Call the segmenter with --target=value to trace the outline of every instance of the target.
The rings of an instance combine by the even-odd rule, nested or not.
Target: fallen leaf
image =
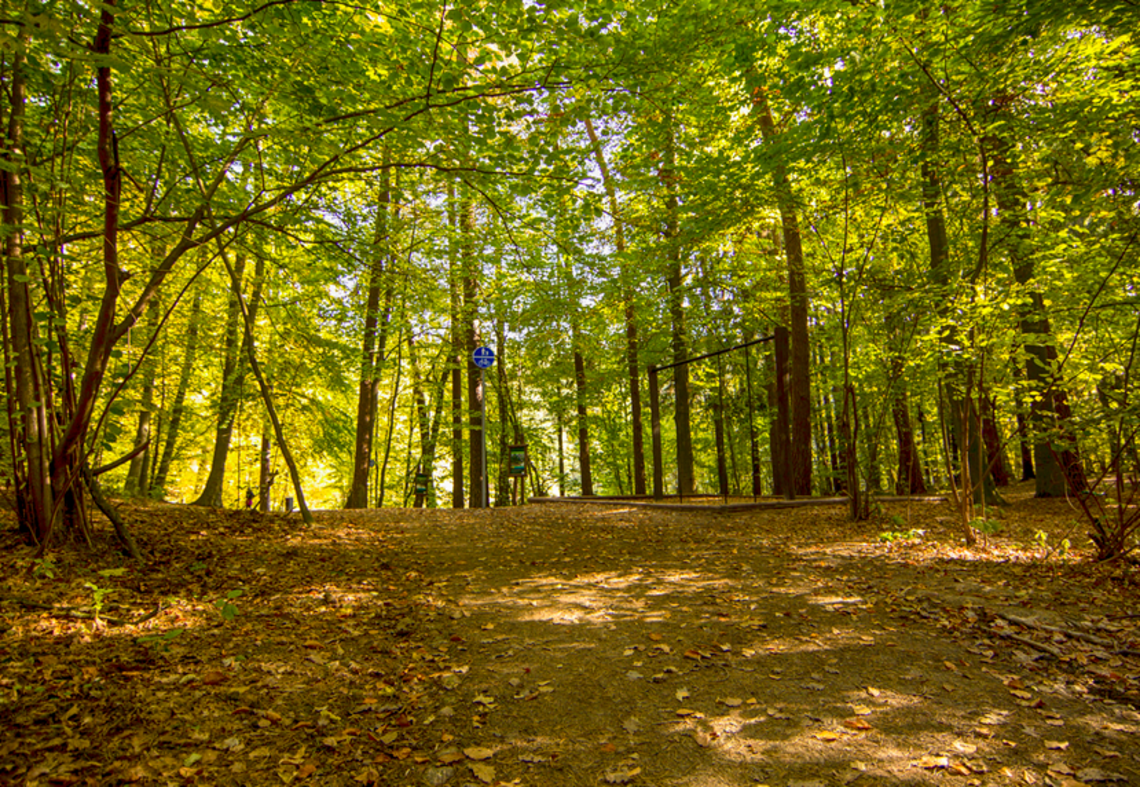
[[[725,698],[720,700],[721,703],[730,708],[735,708],[740,706],[744,703],[742,699],[733,697]]]
[[[606,772],[603,776],[603,780],[607,783],[612,784],[626,784],[631,782],[642,771],[639,766],[634,767],[620,766]]]
[[[1065,741],[1052,741],[1046,740],[1044,743],[1046,749],[1053,750],[1058,750],[1062,751],[1067,749],[1069,746],[1069,742]]]
[[[851,729],[859,730],[863,730],[863,731],[872,729],[872,725],[865,720],[860,718],[848,718],[843,721],[843,725]]]
[[[832,742],[840,739],[840,734],[832,731],[822,731],[820,732],[813,733],[814,737],[822,741],[828,742]]]
[[[1126,778],[1120,774],[1109,772],[1105,772],[1097,768],[1086,768],[1076,772],[1076,778],[1082,782],[1088,783],[1107,782],[1127,782]]]
[[[468,765],[475,777],[486,784],[490,784],[495,779],[495,768],[488,764],[476,762]]]
[[[675,698],[679,701],[683,701],[691,696],[689,691],[685,688],[679,688],[675,693]]]
[[[944,756],[927,755],[912,763],[918,767],[930,770],[933,769],[949,768],[949,758]]]
[[[463,749],[463,754],[470,759],[479,761],[489,759],[493,756],[494,752],[493,750],[483,747],[470,747]]]

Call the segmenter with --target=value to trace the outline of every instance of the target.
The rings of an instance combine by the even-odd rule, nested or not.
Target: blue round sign
[[[473,352],[472,359],[475,366],[482,369],[490,368],[494,364],[495,358],[494,352],[491,347],[484,346],[476,348]]]

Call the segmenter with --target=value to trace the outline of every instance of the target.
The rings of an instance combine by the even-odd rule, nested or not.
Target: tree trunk
[[[588,412],[586,404],[586,386],[584,360],[581,353],[577,348],[580,340],[576,325],[573,332],[573,340],[575,345],[574,356],[576,403],[577,410],[579,463],[581,482],[581,495],[590,496],[594,495],[590,457],[590,449],[588,423]]]
[[[1035,276],[1035,266],[1031,247],[1031,219],[1027,212],[1028,197],[1018,175],[1015,150],[1005,137],[991,136],[986,139],[994,161],[990,169],[1004,234],[1003,245],[1018,283],[1027,290],[1028,301],[1021,311],[1019,322],[1025,348],[1025,367],[1031,402],[1029,426],[1033,436],[1036,497],[1063,497],[1073,492],[1084,492],[1088,487],[1076,439],[1070,424],[1070,410],[1067,393],[1056,376],[1057,354],[1042,292],[1032,286]],[[1006,114],[1005,105],[1010,99],[1000,97],[991,102],[998,117]]]
[[[202,299],[202,291],[198,290],[195,294],[187,324],[186,334],[185,353],[180,371],[178,385],[170,410],[163,450],[152,483],[152,491],[165,499],[165,486],[174,455],[185,407],[185,401],[197,352]]]
[[[899,380],[895,383],[898,387],[893,398],[892,415],[895,426],[898,448],[898,466],[895,492],[899,495],[925,495],[927,491],[924,481],[913,430],[910,419],[908,402],[905,390],[901,387],[903,381]]]
[[[812,491],[810,356],[808,321],[809,298],[806,283],[805,265],[796,207],[786,168],[781,162],[773,167],[773,176],[781,219],[784,251],[786,256],[789,299],[790,372],[789,377],[790,431],[790,481],[794,494],[810,495]],[[763,138],[767,145],[774,145],[778,133],[763,88],[757,88],[754,99]]]
[[[387,429],[383,459],[380,468],[380,473],[377,492],[376,507],[383,508],[386,492],[386,479],[395,428],[395,417],[402,378],[402,345],[402,330],[396,341],[397,351],[395,378],[392,392],[387,410]],[[401,312],[405,305],[401,303]]]
[[[943,198],[937,159],[940,145],[938,96],[934,95],[923,112],[921,138],[922,157],[921,168],[923,209],[926,217],[927,238],[930,251],[932,277],[942,290],[938,295],[942,343],[948,348],[956,348],[959,340],[957,328],[950,310],[956,276],[951,267],[948,238],[942,204]],[[964,380],[972,376],[972,369],[967,362],[962,369],[957,362],[942,362],[941,370],[946,398],[946,408],[943,412],[949,414],[950,434],[960,449],[961,466],[970,469],[970,474],[962,474],[962,493],[970,496],[971,503],[964,504],[962,528],[968,545],[972,546],[977,538],[971,525],[973,503],[996,502],[982,462],[978,461],[979,430],[974,428],[978,420],[970,415],[976,413],[969,386],[963,386]],[[966,449],[972,450],[974,455],[970,456]]]
[[[134,442],[135,447],[149,445],[136,454],[130,463],[124,487],[124,493],[128,496],[147,493],[149,487],[147,473],[149,468],[148,461],[150,454],[151,427],[154,405],[154,393],[157,370],[155,360],[152,353],[141,362],[142,388],[142,399],[138,417]],[[155,298],[148,304],[148,331],[152,334],[159,330],[159,300]]]
[[[260,512],[265,513],[271,511],[271,489],[275,474],[271,469],[272,436],[269,424],[263,425],[258,454],[258,484],[257,507]]]
[[[24,449],[26,457],[22,475],[15,456],[12,457],[20,524],[36,542],[43,544],[50,535],[53,496],[49,461],[52,452],[42,369],[34,341],[35,337],[27,264],[23,254],[23,214],[24,130],[26,97],[25,80],[26,55],[24,45],[12,49],[11,75],[8,86],[9,114],[0,179],[4,247],[13,366],[10,371],[15,391],[8,390],[8,400],[15,401],[17,436],[16,443]],[[17,35],[22,45],[29,39],[26,27]]]
[[[315,521],[306,503],[298,468],[284,435],[284,431],[274,403],[271,390],[261,370],[256,354],[254,331],[256,309],[253,303],[248,308],[242,299],[240,281],[236,269],[231,268],[223,252],[222,259],[227,268],[236,298],[243,329],[242,346],[245,352],[246,359],[258,385],[265,408],[271,422],[283,460],[289,470],[298,506],[305,524],[312,525]],[[264,258],[259,257],[257,262],[253,294],[259,299],[264,273]]]
[[[241,330],[240,289],[242,285],[246,261],[244,255],[238,254],[234,265],[224,338],[222,383],[218,401],[217,423],[209,472],[203,489],[199,496],[191,505],[214,507],[223,507],[222,493],[224,486],[225,466],[233,433],[238,404],[244,382],[244,363],[239,353]],[[260,286],[255,284],[255,291]],[[254,309],[257,301],[253,300]]]
[[[643,496],[646,492],[646,465],[644,451],[644,435],[641,408],[638,328],[635,311],[635,291],[628,281],[633,275],[633,270],[625,262],[625,243],[624,226],[616,193],[616,188],[604,157],[602,148],[590,119],[586,117],[585,125],[603,181],[609,203],[615,238],[615,248],[621,261],[621,275],[623,282],[624,313],[626,333],[626,358],[629,378],[634,494]]]
[[[665,238],[667,246],[667,281],[672,329],[672,346],[674,367],[673,371],[675,400],[674,415],[678,477],[678,490],[681,495],[690,495],[694,492],[693,453],[691,432],[689,370],[686,360],[688,352],[684,307],[682,249],[679,226],[679,203],[676,164],[676,151],[674,121],[671,113],[666,121],[664,163],[660,175],[665,187]]]
[[[511,433],[508,397],[507,393],[509,385],[505,366],[506,360],[506,331],[501,315],[495,324],[496,340],[496,387],[499,422],[498,449],[498,467],[495,501],[496,507],[511,505],[511,482],[509,462],[510,440]]]
[[[452,464],[452,508],[463,509],[465,505],[464,485],[465,475],[463,452],[463,429],[465,421],[464,414],[462,375],[464,367],[464,336],[463,332],[464,314],[461,283],[463,276],[459,268],[458,237],[459,228],[457,198],[454,182],[449,180],[447,205],[450,230],[448,244],[451,340],[453,350],[451,358],[451,401],[452,429],[451,442]]]
[[[775,379],[773,388],[776,412],[776,418],[773,423],[772,447],[774,494],[783,496],[788,499],[795,499],[796,491],[791,475],[791,404],[789,399],[790,353],[790,338],[788,329],[782,324],[774,327],[774,359]]]
[[[465,340],[465,362],[467,369],[468,410],[471,424],[469,430],[470,504],[472,508],[486,508],[487,480],[485,458],[484,412],[485,398],[483,370],[475,366],[472,359],[474,351],[481,341],[477,319],[480,295],[478,262],[475,252],[475,225],[473,207],[469,198],[465,194],[460,204],[461,255],[463,303],[463,319],[462,328]]]
[[[1010,475],[1004,452],[999,428],[995,418],[995,403],[993,397],[982,394],[982,433],[986,448],[990,470],[994,483],[1000,487],[1007,487],[1010,483]]]
[[[373,250],[366,303],[358,396],[352,484],[345,505],[345,509],[359,509],[368,507],[368,477],[373,458],[372,438],[375,428],[381,370],[383,366],[388,322],[394,289],[386,264],[393,259],[388,215],[391,200],[389,171],[385,168],[381,175],[381,184],[377,201]],[[381,318],[381,292],[385,293],[384,314]]]

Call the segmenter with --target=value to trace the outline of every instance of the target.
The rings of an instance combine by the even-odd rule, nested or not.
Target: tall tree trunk
[[[685,321],[683,285],[684,277],[679,222],[678,174],[676,168],[676,149],[674,119],[671,112],[666,121],[664,161],[660,176],[665,186],[665,239],[667,247],[667,272],[666,279],[669,292],[669,308],[671,317],[673,361],[676,365],[673,370],[675,400],[674,415],[679,494],[690,495],[694,492],[694,462],[691,432],[689,366],[685,361],[688,354],[687,331]]]
[[[786,167],[780,162],[773,167],[773,173],[787,265],[789,308],[790,369],[789,380],[790,426],[790,479],[793,493],[800,495],[810,495],[812,491],[810,351],[808,324],[809,295],[807,291],[805,265],[796,207]],[[765,144],[774,146],[778,135],[764,89],[758,87],[753,98]]]
[[[270,423],[263,424],[258,453],[258,484],[257,507],[260,512],[265,513],[271,511],[271,489],[275,474],[271,468],[272,436]]]
[[[1088,486],[1075,436],[1070,425],[1070,409],[1067,392],[1056,375],[1057,353],[1043,295],[1034,285],[1035,268],[1031,242],[1031,221],[1027,211],[1029,198],[1018,175],[1017,151],[1004,136],[991,136],[986,139],[994,161],[990,169],[1004,237],[1003,245],[1017,281],[1026,291],[1029,301],[1022,307],[1019,322],[1025,348],[1025,368],[1031,400],[1029,426],[1033,436],[1036,497],[1063,497],[1073,492],[1083,492]],[[999,117],[1006,114],[1005,106],[1013,98],[999,97],[990,103]]]
[[[496,507],[511,505],[511,482],[509,462],[510,440],[511,435],[508,394],[508,380],[505,366],[506,362],[506,331],[501,314],[495,325],[496,339],[496,388],[499,420],[498,451],[498,468],[495,500]]]
[[[209,472],[203,489],[199,496],[191,505],[223,507],[222,492],[224,487],[225,467],[234,428],[240,392],[244,382],[244,363],[239,353],[240,341],[241,313],[239,301],[246,261],[244,255],[239,254],[235,261],[224,336],[222,383],[217,404],[217,422]]]
[[[276,409],[271,389],[262,372],[256,354],[254,331],[256,312],[256,301],[247,307],[241,294],[240,280],[235,269],[230,266],[223,250],[221,257],[227,268],[236,297],[243,330],[243,339],[241,343],[250,369],[256,381],[284,462],[289,470],[298,506],[304,523],[311,526],[315,521],[307,505],[300,478],[299,470],[285,437],[284,430]],[[264,258],[259,256],[255,271],[255,283],[252,295],[259,300],[264,276]]]
[[[941,339],[946,348],[956,348],[960,337],[950,309],[957,275],[952,269],[943,206],[942,186],[938,168],[938,158],[940,154],[940,115],[937,94],[929,96],[929,103],[922,113],[921,150],[922,203],[925,216],[932,278],[940,288],[938,313],[941,321]],[[962,528],[969,546],[975,544],[976,536],[971,525],[973,505],[990,499],[991,485],[978,456],[977,448],[980,443],[980,430],[975,428],[978,422],[970,388],[963,383],[972,376],[972,368],[967,362],[962,369],[957,362],[952,361],[941,365],[947,407],[942,411],[951,426],[949,433],[960,450],[959,459],[961,466],[969,469],[969,474],[963,473],[962,493],[971,501],[964,504]]]
[[[420,460],[417,467],[419,473],[427,476],[427,492],[415,494],[413,506],[421,509],[429,500],[434,501],[434,471],[436,447],[446,384],[452,371],[446,363],[437,388],[432,398],[436,405],[434,417],[429,410],[427,396],[424,390],[424,380],[420,369],[416,343],[413,336],[409,336],[409,357],[412,365],[413,381],[413,392],[415,397],[418,427],[420,436]]]
[[[581,340],[575,324],[573,330],[575,381],[576,404],[577,412],[579,465],[581,480],[581,494],[585,496],[594,496],[590,456],[590,448],[588,424],[588,412],[586,404],[586,387],[584,359],[578,347]]]
[[[26,457],[21,475],[15,456],[12,457],[16,484],[20,523],[37,542],[42,543],[49,537],[53,499],[49,460],[52,453],[42,370],[34,342],[35,336],[27,264],[23,254],[24,172],[24,133],[26,94],[25,80],[27,28],[18,33],[21,45],[13,47],[10,77],[8,86],[9,114],[3,153],[4,167],[0,168],[0,180],[5,262],[7,276],[8,312],[14,366],[10,371],[15,390],[8,390],[8,400],[15,403],[17,435],[16,443],[23,448]]]
[[[386,493],[386,477],[391,454],[391,449],[396,426],[395,419],[398,399],[402,378],[402,351],[403,345],[401,328],[401,334],[396,340],[397,354],[392,394],[390,398],[387,410],[387,428],[383,460],[380,466],[376,506],[382,509]],[[403,313],[405,304],[401,303],[401,313]]]
[[[142,396],[134,440],[135,449],[147,444],[131,459],[124,487],[124,493],[129,496],[146,493],[149,488],[147,473],[150,453],[151,429],[154,405],[154,393],[157,370],[154,355],[150,354],[142,362],[141,374],[142,378]],[[159,300],[155,298],[148,303],[147,316],[147,327],[150,334],[159,331]]]
[[[451,415],[452,425],[451,444],[452,466],[452,508],[463,509],[465,505],[464,485],[465,475],[463,453],[463,429],[465,421],[464,412],[462,374],[464,368],[464,312],[462,296],[462,285],[463,275],[459,265],[459,227],[457,197],[454,182],[449,180],[447,206],[450,231],[448,244],[451,343],[452,347],[451,364]]]
[[[892,401],[892,415],[895,426],[898,446],[898,465],[895,489],[897,495],[918,494],[927,494],[909,414],[909,405],[902,381],[898,379],[896,383],[898,387]]]
[[[791,405],[789,397],[790,357],[790,338],[788,328],[783,325],[776,325],[774,329],[774,362],[775,378],[773,388],[776,417],[773,422],[771,443],[772,447],[774,494],[783,496],[788,499],[793,499],[796,495],[795,485],[792,480],[791,465]]]
[[[621,261],[622,295],[624,302],[624,314],[626,334],[626,359],[629,379],[634,495],[646,495],[646,465],[644,451],[644,433],[641,407],[638,328],[635,311],[635,291],[628,280],[633,276],[633,269],[626,263],[625,256],[626,249],[624,227],[616,192],[616,188],[605,159],[602,148],[591,121],[587,116],[585,124],[608,198],[614,228],[615,248]]]
[[[469,432],[470,502],[472,508],[486,508],[487,482],[485,461],[484,426],[485,391],[483,370],[475,366],[473,359],[474,351],[481,341],[478,323],[480,291],[479,263],[475,250],[475,225],[474,210],[469,196],[464,193],[460,205],[461,256],[463,304],[463,321],[462,326],[465,342],[465,362],[467,369],[468,410],[471,424]]]
[[[383,169],[376,209],[373,255],[369,272],[369,281],[366,302],[358,396],[352,484],[345,505],[345,509],[359,509],[368,507],[368,476],[373,457],[372,437],[375,427],[381,371],[383,365],[388,321],[394,288],[387,266],[394,257],[391,252],[391,232],[389,226],[389,210],[391,203],[390,179],[389,170]],[[381,313],[381,292],[385,295],[383,320]]]
[[[165,487],[172,462],[185,408],[185,401],[197,353],[201,308],[203,295],[200,289],[195,294],[187,324],[185,350],[177,389],[171,405],[164,444],[161,457],[153,477],[152,488],[153,493],[165,498]]]
[[[982,433],[985,444],[990,469],[994,483],[999,487],[1010,486],[1010,476],[999,428],[995,416],[995,405],[994,398],[984,392],[981,397],[982,407]]]

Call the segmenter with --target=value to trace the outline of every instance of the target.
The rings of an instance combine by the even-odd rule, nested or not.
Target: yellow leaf
[[[814,733],[814,737],[822,741],[829,742],[836,741],[841,737],[838,733],[831,731],[823,731]]]

